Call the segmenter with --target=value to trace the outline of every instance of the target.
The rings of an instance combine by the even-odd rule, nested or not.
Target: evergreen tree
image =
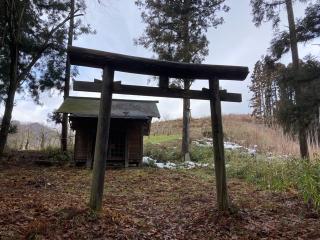
[[[280,63],[275,63],[271,60],[269,56],[265,56],[255,64],[255,68],[251,77],[251,84],[249,88],[253,94],[253,96],[250,101],[253,109],[252,115],[257,119],[261,121],[265,124],[269,126],[273,126],[277,121],[275,118],[275,113],[277,110],[280,99],[279,79],[283,76],[283,72],[286,67]]]
[[[85,9],[85,5],[83,0],[77,2],[74,15],[70,15],[70,3],[66,0],[28,0],[22,1],[9,0],[5,1],[1,1],[0,32],[0,56],[0,92],[5,103],[5,110],[1,125],[0,136],[0,155],[2,154],[6,143],[11,121],[15,97],[16,93],[28,92],[36,102],[39,102],[39,92],[52,88],[63,89],[64,75],[65,66],[60,63],[65,62],[66,54],[66,35],[67,31],[66,24],[70,19],[83,15]],[[78,20],[78,33],[88,32],[89,28],[83,27]]]
[[[297,42],[296,23],[295,23],[293,7],[293,0],[286,0],[282,1],[278,0],[268,0],[264,1],[260,0],[252,0],[250,1],[252,8],[253,21],[256,26],[260,26],[263,21],[271,21],[273,24],[273,26],[276,30],[280,21],[280,14],[282,9],[284,8],[287,14],[288,21],[289,27],[289,36],[288,40],[290,44],[290,48],[292,57],[292,69],[295,73],[294,76],[299,76],[299,58]],[[302,158],[309,158],[309,154],[307,140],[307,134],[303,123],[303,119],[298,119],[300,123],[298,132],[300,148],[300,153]],[[302,90],[300,84],[295,84],[295,104],[300,105],[302,101]],[[306,0],[300,0],[300,2],[306,2]],[[297,82],[300,80],[296,77]]]
[[[311,4],[305,9],[305,13],[304,17],[298,20],[296,27],[297,41],[303,43],[307,43],[305,42],[311,41],[320,37],[320,0],[318,0],[315,4]],[[272,39],[271,44],[270,51],[273,57],[277,60],[281,58],[284,54],[289,52],[290,48],[290,36],[288,30],[283,30],[285,31],[278,32],[274,38]]]
[[[255,118],[270,126],[275,124],[281,126],[286,134],[293,136],[299,133],[299,128],[301,123],[301,119],[303,119],[302,123],[309,137],[310,142],[314,145],[319,145],[320,140],[319,105],[320,99],[318,93],[320,89],[320,62],[310,56],[304,61],[300,61],[300,67],[299,76],[300,82],[297,84],[296,77],[297,77],[292,64],[286,66],[280,63],[275,63],[268,57],[264,57],[256,63],[251,79],[250,89],[253,94],[251,101],[252,113]],[[296,84],[303,88],[303,100],[300,104],[296,104]]]
[[[318,94],[320,89],[320,62],[310,57],[307,57],[306,61],[300,61],[300,67],[299,78],[301,82],[297,83],[294,69],[292,63],[283,71],[283,75],[279,80],[280,98],[279,107],[276,113],[276,117],[278,121],[287,133],[294,134],[298,133],[302,118],[303,120],[303,125],[309,134],[311,141],[315,140],[314,136],[318,136],[319,126],[319,101],[320,99]],[[295,94],[296,84],[302,85],[303,93],[303,100],[298,106],[296,103]]]
[[[230,9],[224,4],[225,0],[173,0],[136,0],[136,3],[142,11],[141,17],[146,24],[146,28],[144,33],[140,38],[136,40],[136,43],[150,49],[155,53],[159,59],[172,61],[192,63],[201,63],[208,54],[208,46],[209,42],[206,36],[208,28],[217,26],[223,23],[223,18],[217,16],[218,11],[226,12]],[[183,125],[182,154],[185,160],[189,158],[189,146],[190,138],[189,134],[190,112],[190,99],[183,99]],[[190,89],[193,79],[175,79],[171,85],[186,89]]]

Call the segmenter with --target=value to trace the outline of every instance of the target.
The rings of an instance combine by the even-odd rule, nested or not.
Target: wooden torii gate
[[[233,93],[229,93],[225,90],[219,90],[219,79],[243,81],[247,76],[249,71],[247,67],[183,63],[164,61],[130,56],[71,46],[68,48],[68,52],[71,64],[76,65],[103,69],[103,76],[102,81],[89,82],[75,81],[74,86],[74,90],[85,91],[101,92],[100,106],[98,120],[93,169],[90,203],[90,207],[94,210],[100,210],[102,205],[105,172],[108,144],[111,111],[112,97],[112,93],[122,94],[152,96],[176,98],[182,98],[210,100],[211,115],[216,183],[216,189],[218,208],[223,211],[228,210],[229,206],[227,190],[223,134],[223,130],[221,112],[221,101],[238,102],[242,101],[241,94]],[[151,87],[128,85],[124,85],[119,82],[114,82],[114,72],[116,71],[157,76],[159,77],[159,87]],[[174,89],[169,87],[169,78],[190,79],[200,79],[209,81],[209,89],[195,90]]]

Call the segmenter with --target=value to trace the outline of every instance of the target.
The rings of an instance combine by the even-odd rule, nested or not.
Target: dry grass
[[[265,153],[270,153],[278,155],[286,155],[299,156],[299,147],[298,142],[283,133],[280,128],[270,128],[262,124],[257,122],[249,115],[225,115],[223,117],[225,140],[236,142],[246,147],[252,147],[256,144],[258,150]],[[175,120],[161,121],[152,124],[151,135],[174,135],[181,134],[182,128],[182,122],[180,118]],[[204,133],[211,132],[210,118],[206,117],[206,118],[191,119],[191,137],[193,139],[202,137]],[[309,145],[311,156],[317,156],[320,152],[320,150],[318,146]]]

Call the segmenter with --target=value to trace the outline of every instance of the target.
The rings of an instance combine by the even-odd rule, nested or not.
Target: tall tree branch
[[[30,71],[34,65],[40,58],[44,51],[50,46],[49,42],[54,33],[62,26],[68,21],[72,18],[78,17],[79,16],[83,16],[83,14],[75,14],[72,16],[70,15],[55,27],[51,29],[51,30],[48,34],[46,41],[42,44],[42,46],[38,52],[27,66],[19,75],[17,79],[18,83],[25,78]],[[75,13],[79,11],[79,9],[78,8],[75,12]]]

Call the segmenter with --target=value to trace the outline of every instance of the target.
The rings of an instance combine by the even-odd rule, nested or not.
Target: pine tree
[[[223,23],[223,18],[217,16],[218,11],[226,12],[230,9],[224,4],[225,0],[205,0],[201,1],[195,0],[180,0],[176,1],[158,0],[136,0],[136,3],[142,12],[141,16],[146,25],[145,33],[140,38],[136,40],[136,43],[150,49],[155,53],[159,59],[172,61],[192,63],[201,63],[208,54],[208,46],[209,42],[206,36],[208,28],[217,26]],[[183,121],[182,144],[182,155],[186,161],[189,157],[189,147],[190,137],[189,133],[190,113],[190,99],[183,99]],[[176,87],[190,89],[193,79],[175,79],[172,84]]]
[[[261,121],[268,126],[272,126],[276,123],[275,114],[277,110],[278,104],[280,100],[279,97],[279,79],[282,77],[285,66],[280,63],[275,63],[271,60],[269,56],[263,56],[255,65],[253,73],[251,77],[251,84],[249,88],[254,95],[250,101],[253,109],[252,115],[257,119]]]
[[[295,76],[299,76],[299,58],[297,42],[296,23],[295,23],[293,7],[293,0],[286,0],[282,1],[278,0],[268,0],[264,1],[258,0],[251,0],[253,20],[256,26],[260,26],[264,20],[273,22],[273,26],[276,30],[280,21],[280,17],[281,9],[284,8],[287,14],[288,21],[289,27],[289,37],[290,47],[292,59],[292,69],[295,73]],[[300,153],[302,158],[309,159],[309,154],[307,140],[307,134],[303,123],[303,119],[299,119],[299,134]],[[302,101],[302,90],[300,85],[296,84],[295,94],[296,100],[296,104],[299,105]],[[302,2],[306,2],[306,0],[299,0]],[[298,81],[298,79],[295,80]]]
[[[253,97],[250,100],[250,106],[253,110],[252,112],[252,116],[259,121],[264,121],[264,113],[263,115],[264,109],[264,97],[262,84],[263,82],[262,76],[263,78],[263,65],[261,61],[260,60],[255,63],[253,72],[251,76],[251,83],[249,87],[250,91],[253,93]]]
[[[287,133],[294,134],[298,133],[301,122],[299,119],[303,119],[303,124],[306,131],[310,133],[310,136],[318,136],[319,122],[319,99],[318,93],[320,89],[320,78],[319,74],[320,70],[320,62],[308,56],[305,61],[300,61],[300,72],[299,78],[301,82],[297,83],[295,74],[292,64],[288,65],[283,74],[283,76],[279,81],[281,101],[277,113],[277,117],[278,121],[283,127]],[[296,84],[302,85],[303,93],[303,100],[298,106],[296,103],[295,94]]]
[[[274,63],[274,61],[269,61],[270,57],[264,57],[256,63],[251,79],[251,83],[249,87],[253,94],[251,101],[251,106],[253,110],[252,115],[259,120],[270,126],[276,125],[280,125],[283,129],[285,133],[294,136],[299,133],[299,127],[301,123],[301,119],[303,119],[303,125],[311,143],[319,146],[320,135],[319,112],[319,106],[320,98],[318,93],[320,90],[320,62],[314,58],[308,56],[304,61],[300,61],[299,84],[296,80],[296,73],[293,69],[293,63],[286,66],[280,63]],[[298,105],[295,98],[297,83],[303,90],[303,101]]]
[[[314,4],[310,4],[305,10],[304,18],[298,19],[296,26],[297,41],[303,43],[307,43],[305,42],[311,41],[320,37],[320,0],[319,0]],[[273,57],[277,60],[281,58],[285,54],[289,52],[290,48],[290,36],[288,30],[283,30],[285,31],[278,32],[272,40],[271,43],[270,51]]]

